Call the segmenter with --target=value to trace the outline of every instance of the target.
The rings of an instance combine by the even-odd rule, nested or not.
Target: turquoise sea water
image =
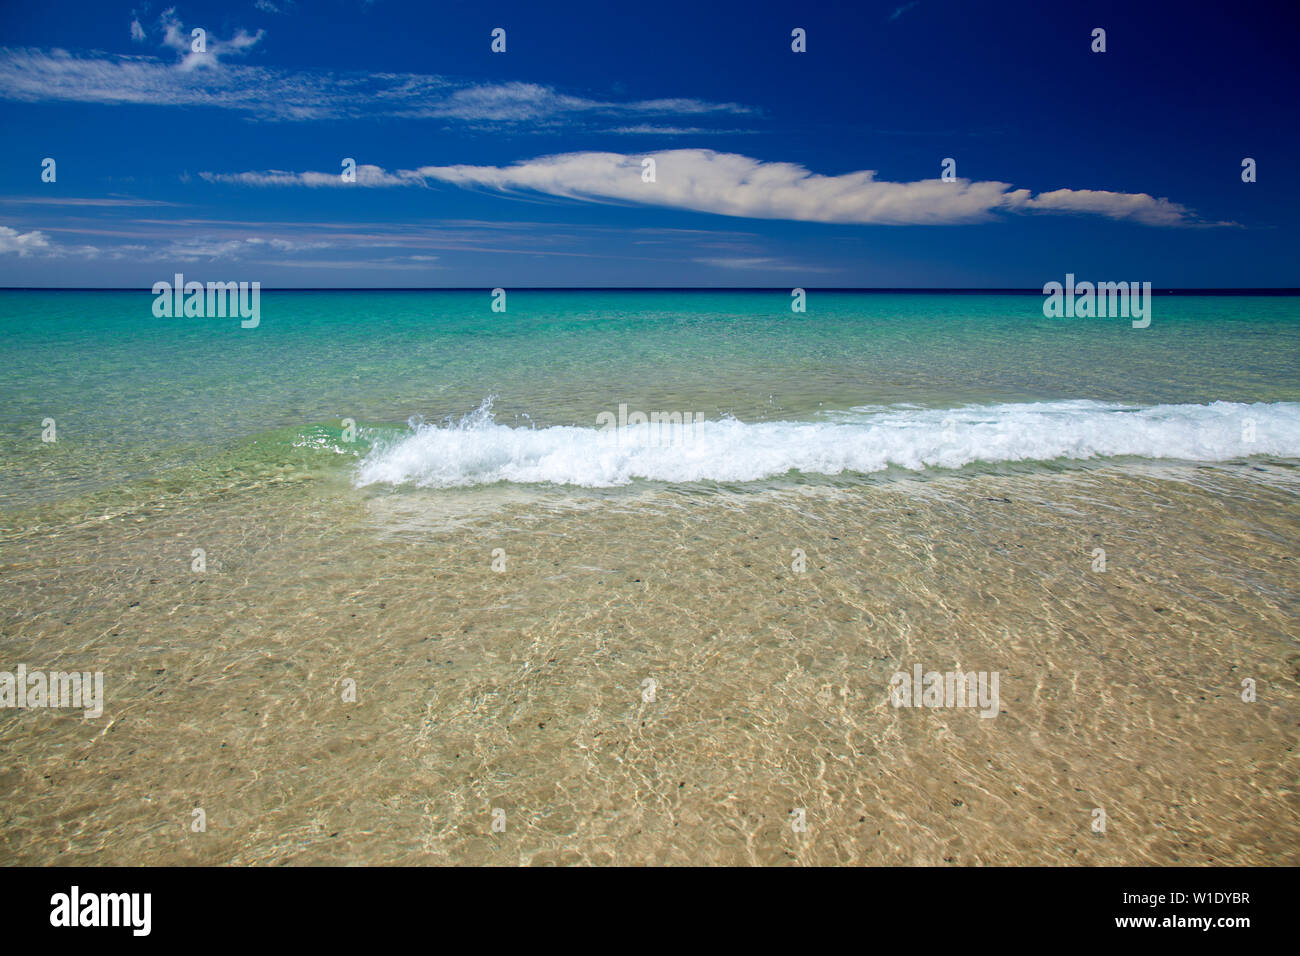
[[[1299,454],[1300,299],[1292,297],[1157,296],[1150,328],[1136,329],[1124,318],[1044,318],[1040,295],[809,293],[806,313],[792,313],[788,291],[514,291],[503,314],[483,292],[263,292],[259,327],[245,330],[237,318],[155,318],[148,292],[0,292],[0,502],[9,507],[91,491],[134,479],[173,475],[181,482],[252,443],[266,462],[316,449],[349,468],[367,461],[369,480],[393,485],[525,481],[609,484],[639,478],[736,480],[786,470],[871,470],[877,459],[904,467],[1107,454],[1224,458],[1254,451],[1286,458]],[[622,403],[632,410],[690,413],[731,430],[707,432],[688,456],[667,449],[609,464],[604,447],[589,442],[601,412],[616,412]],[[482,408],[479,416],[413,444],[409,422],[454,422]],[[357,421],[363,439],[355,446],[340,444],[344,418]],[[1258,449],[1235,444],[1239,430],[1258,427],[1265,433]],[[744,459],[756,448],[757,459],[713,473],[708,459]],[[55,419],[58,442],[41,442],[43,420]],[[1213,421],[1190,407],[1212,403],[1222,403]]]

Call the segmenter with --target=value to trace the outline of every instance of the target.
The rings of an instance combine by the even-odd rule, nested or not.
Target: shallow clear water
[[[1214,402],[1271,403],[1300,401],[1300,299],[1282,297],[1156,297],[1151,327],[1134,330],[1126,319],[1047,319],[1039,296],[810,293],[807,313],[795,314],[784,292],[512,292],[506,313],[495,313],[485,292],[267,292],[262,296],[260,326],[248,330],[230,318],[154,318],[148,293],[0,291],[0,496],[4,506],[102,488],[128,479],[176,472],[176,480],[193,481],[231,454],[276,466],[295,459],[293,445],[311,446],[350,419],[388,436],[414,418],[434,422],[469,415],[491,396],[495,422],[512,427],[595,426],[602,411],[685,412],[713,422],[731,416],[742,422],[815,421],[863,407],[913,405],[929,408],[1086,399],[1139,406]],[[56,421],[58,442],[39,442],[46,418]]]
[[[1119,319],[1044,320],[1039,296],[811,294],[807,314],[791,314],[785,293],[510,293],[507,314],[493,314],[485,293],[265,293],[256,330],[229,319],[153,319],[147,294],[0,292],[0,667],[104,671],[104,713],[0,707],[0,861],[31,863],[550,863],[1271,864],[1300,862],[1300,816],[1292,754],[1300,707],[1296,556],[1300,550],[1300,299],[1161,297],[1148,330]],[[1000,673],[999,713],[890,707],[890,675],[916,666]],[[703,414],[687,435],[600,430],[600,414],[632,410]],[[1112,820],[1104,837],[1091,830],[1098,807]],[[56,419],[58,441],[40,441],[44,418]],[[791,829],[791,809],[806,811],[807,831]],[[190,829],[195,807],[207,813],[207,832]]]

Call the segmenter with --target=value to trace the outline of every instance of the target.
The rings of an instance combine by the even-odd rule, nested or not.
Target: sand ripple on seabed
[[[1287,472],[1185,468],[746,489],[680,489],[478,497],[461,520],[402,494],[364,495],[330,481],[275,486],[213,500],[173,498],[31,534],[6,534],[0,602],[3,667],[103,669],[108,683],[105,716],[92,722],[68,712],[0,711],[0,860],[12,863],[906,863],[1300,863],[1300,815],[1295,794],[1297,511]],[[918,662],[928,670],[999,671],[1001,714],[991,720],[970,711],[890,708],[888,678]],[[190,572],[192,548],[206,548],[207,573]],[[1240,701],[1242,678],[1258,681],[1259,701]],[[358,703],[341,702],[342,679],[356,680]],[[208,832],[190,832],[193,808],[204,808]],[[1105,836],[1091,832],[1096,807],[1109,816]],[[807,552],[807,572],[792,572],[793,548]],[[1093,572],[1093,548],[1105,548],[1108,571]],[[492,572],[492,548],[505,549],[506,571]],[[505,810],[506,832],[492,833],[492,809]],[[804,810],[808,832],[794,832],[791,810]]]

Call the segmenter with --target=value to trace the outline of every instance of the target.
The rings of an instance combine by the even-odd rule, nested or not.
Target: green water
[[[369,426],[403,426],[413,415],[432,420],[467,414],[492,395],[497,422],[514,425],[593,424],[598,413],[618,408],[683,409],[748,421],[807,420],[834,410],[905,403],[934,407],[1074,398],[1135,404],[1300,401],[1300,298],[1158,296],[1149,329],[1133,329],[1127,319],[1045,319],[1039,295],[809,293],[806,313],[792,313],[787,292],[509,292],[506,313],[493,312],[484,292],[263,292],[259,327],[245,330],[231,318],[155,318],[149,293],[0,291],[0,322],[6,345],[0,356],[0,505],[64,497],[136,479],[186,475],[285,459],[313,425],[338,429],[346,417]],[[41,442],[42,421],[55,419],[58,442]]]

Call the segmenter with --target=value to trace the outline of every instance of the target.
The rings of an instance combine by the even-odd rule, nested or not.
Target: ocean
[[[1300,705],[1296,612],[1300,435],[1300,297],[1155,295],[1147,329],[1122,318],[1046,318],[1041,295],[808,291],[804,313],[783,290],[509,291],[500,313],[489,291],[263,291],[256,329],[234,317],[158,318],[148,292],[0,291],[0,666],[105,672],[104,715],[0,708],[0,859],[6,862],[211,863],[355,862],[1300,863],[1292,749]],[[997,714],[892,707],[890,677],[915,667],[1000,674]],[[189,827],[196,806],[213,822],[202,834]],[[1106,835],[1092,829],[1098,807],[1114,822]]]

